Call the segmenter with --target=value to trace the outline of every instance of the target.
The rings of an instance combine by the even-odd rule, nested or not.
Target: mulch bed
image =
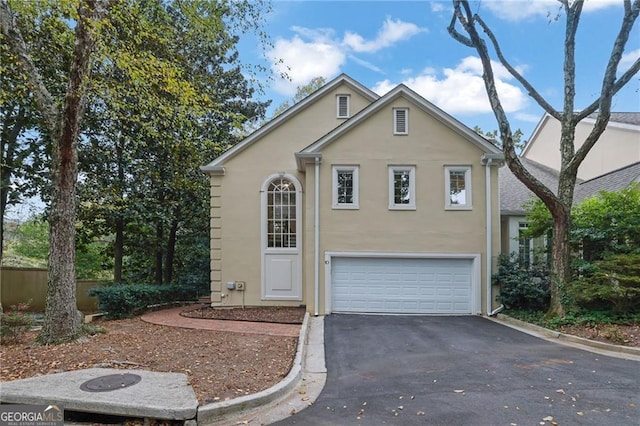
[[[237,307],[230,308],[224,307],[210,307],[206,307],[189,310],[181,313],[184,317],[223,320],[247,321],[260,322],[266,322],[288,324],[302,324],[306,310],[304,307]]]

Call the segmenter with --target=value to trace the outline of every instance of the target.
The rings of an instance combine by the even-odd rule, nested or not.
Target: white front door
[[[262,239],[263,259],[262,298],[272,300],[302,300],[301,265],[301,206],[302,196],[300,183],[293,176],[281,174],[269,177],[265,182],[262,189]]]

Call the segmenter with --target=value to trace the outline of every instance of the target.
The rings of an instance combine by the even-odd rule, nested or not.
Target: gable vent
[[[338,95],[337,98],[337,117],[340,118],[348,118],[349,116],[349,95]]]
[[[408,109],[404,108],[402,109],[394,109],[394,134],[408,134]]]

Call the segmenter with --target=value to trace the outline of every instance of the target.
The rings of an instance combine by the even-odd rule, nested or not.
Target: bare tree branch
[[[483,78],[492,109],[497,120],[503,144],[503,151],[507,165],[516,176],[533,192],[546,203],[553,205],[558,205],[559,201],[555,194],[527,170],[521,163],[515,150],[515,145],[513,141],[513,136],[508,119],[501,103],[496,87],[494,75],[489,54],[486,45],[480,36],[475,26],[473,15],[467,1],[454,1],[454,12],[458,21],[469,35],[469,39],[480,57],[483,67]],[[463,14],[461,7],[465,9]]]
[[[495,35],[478,14],[474,16],[475,21],[478,22],[491,41],[498,57],[501,63],[509,72],[514,78],[520,82],[527,91],[530,96],[550,115],[559,120],[561,119],[561,117],[557,110],[550,105],[528,81],[514,68],[504,56]]]

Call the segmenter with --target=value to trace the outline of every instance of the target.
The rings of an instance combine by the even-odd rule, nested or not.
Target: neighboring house
[[[517,253],[520,260],[524,265],[530,264],[534,259],[535,249],[543,249],[547,246],[545,240],[530,238],[524,231],[528,228],[527,213],[524,206],[534,195],[527,187],[514,176],[506,166],[499,170],[501,215],[501,252],[506,253]],[[632,185],[640,185],[640,161],[586,181],[578,180],[574,194],[574,205],[579,204],[586,199],[596,195],[602,191],[613,192],[619,191]],[[558,183],[558,172],[530,160],[521,158],[523,165],[537,178],[546,185],[555,190]]]
[[[640,112],[612,112],[606,129],[580,166],[577,177],[584,180],[591,179],[636,162],[640,161]],[[522,152],[521,157],[531,160],[555,170],[560,170],[560,122],[546,113],[537,125]],[[596,114],[592,114],[577,125],[575,134],[576,150],[580,147],[592,129],[595,122]]]
[[[495,308],[495,290],[491,289],[492,264],[499,251],[498,167],[503,156],[495,146],[402,84],[381,97],[347,76],[342,74],[277,117],[203,168],[211,180],[211,298],[213,306],[264,305],[305,305],[310,313],[327,314],[332,312],[486,314]]]

